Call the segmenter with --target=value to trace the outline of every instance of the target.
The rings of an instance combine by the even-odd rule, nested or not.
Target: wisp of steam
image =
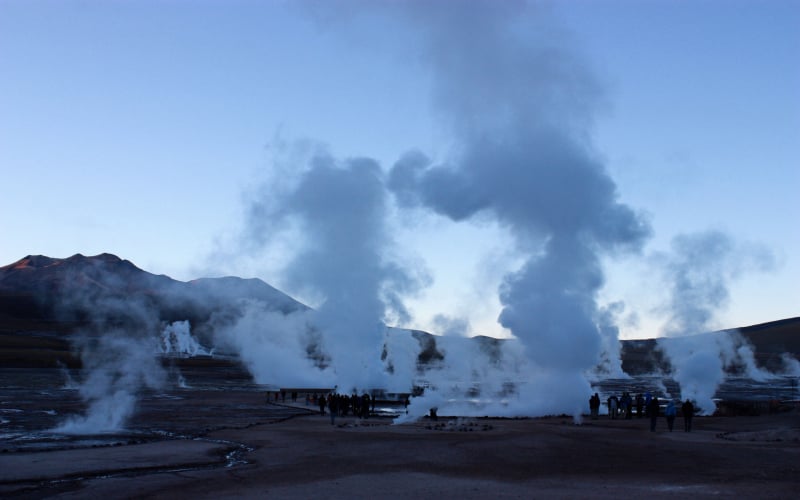
[[[73,339],[73,343],[82,360],[82,378],[78,390],[87,407],[83,415],[71,416],[54,429],[55,433],[88,434],[117,431],[123,429],[135,411],[139,393],[143,390],[162,388],[166,380],[166,374],[157,357],[159,316],[142,296],[116,296],[104,293],[104,287],[82,287],[78,285],[86,279],[77,274],[65,280],[64,306],[69,309],[82,311],[89,316],[89,325]],[[95,282],[104,284],[109,289],[124,289],[119,281],[122,277],[105,271],[101,264],[90,270]]]
[[[668,321],[657,344],[672,366],[671,376],[680,384],[681,398],[693,400],[701,411],[711,415],[716,408],[713,396],[730,371],[737,367],[746,376],[755,380],[763,380],[773,375],[759,368],[755,361],[752,346],[737,332],[723,332],[709,333],[714,327],[714,314],[728,303],[730,282],[746,271],[764,271],[774,266],[771,254],[759,246],[737,244],[728,234],[718,231],[678,235],[673,241],[671,254],[658,257],[669,286]]]
[[[81,347],[84,377],[77,390],[88,407],[83,415],[69,417],[53,430],[56,432],[70,434],[92,434],[118,431],[124,428],[135,409],[139,391],[143,389],[157,389],[163,387],[165,380],[165,373],[155,356],[154,344],[151,340],[131,338],[128,332],[120,331],[107,332],[95,342],[86,340]]]

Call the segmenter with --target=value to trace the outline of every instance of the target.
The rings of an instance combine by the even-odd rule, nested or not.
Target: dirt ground
[[[233,498],[538,498],[606,498],[635,495],[654,498],[691,497],[747,497],[796,498],[800,487],[800,414],[796,412],[752,417],[696,417],[693,433],[685,433],[679,417],[674,433],[667,432],[663,417],[656,433],[650,433],[648,420],[587,420],[576,426],[570,418],[508,419],[483,418],[424,420],[412,424],[392,425],[390,419],[339,419],[334,427],[328,418],[308,413],[284,419],[238,419],[235,425],[220,425],[191,438],[50,451],[8,451],[0,454],[0,497],[5,498]]]

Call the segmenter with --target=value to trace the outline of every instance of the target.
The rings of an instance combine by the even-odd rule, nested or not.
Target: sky
[[[480,74],[458,78],[438,66],[437,52],[425,50],[421,32],[436,40],[441,28],[470,32],[469,15],[427,23],[443,2],[413,2],[413,16],[399,15],[401,2],[367,2],[143,1],[0,1],[0,266],[33,253],[61,257],[111,252],[148,271],[182,280],[231,274],[262,279],[314,306],[324,299],[307,290],[285,266],[298,254],[290,234],[256,255],[245,239],[255,199],[270,198],[282,179],[291,179],[308,149],[323,149],[335,158],[371,157],[386,176],[408,151],[421,152],[434,163],[448,162],[464,128],[449,92],[464,97],[466,88],[491,106],[498,86],[488,78],[483,96]],[[588,1],[503,2],[519,16],[499,37],[556,45],[577,62],[587,104],[569,103],[594,158],[613,181],[618,199],[650,225],[650,235],[635,252],[602,252],[604,283],[597,293],[598,304],[612,310],[622,339],[668,335],[675,327],[675,312],[690,306],[675,299],[691,264],[716,293],[683,293],[706,313],[700,327],[729,328],[797,316],[800,302],[800,232],[795,221],[800,211],[800,5],[797,1]],[[497,321],[502,309],[498,291],[507,276],[525,266],[513,220],[485,216],[463,221],[418,207],[405,208],[387,198],[395,251],[427,278],[423,287],[403,299],[410,315],[403,325],[438,332],[457,323],[465,334],[510,335]],[[517,57],[500,51],[482,61]],[[481,52],[481,30],[469,50]]]

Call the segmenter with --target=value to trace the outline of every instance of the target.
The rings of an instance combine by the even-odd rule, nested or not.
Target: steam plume
[[[166,372],[155,357],[159,349],[159,315],[149,307],[145,298],[141,296],[130,296],[122,297],[106,293],[105,289],[123,290],[122,277],[112,272],[105,272],[100,263],[92,262],[92,267],[87,272],[95,286],[79,286],[87,280],[82,275],[68,276],[65,281],[67,289],[64,294],[66,309],[83,311],[89,318],[89,325],[73,339],[74,346],[80,353],[83,365],[83,378],[78,388],[80,395],[87,405],[86,414],[71,417],[56,428],[57,432],[84,434],[115,431],[123,428],[135,412],[138,395],[143,389],[156,389],[162,387],[166,380]]]
[[[145,389],[158,389],[166,382],[166,373],[155,355],[159,350],[159,317],[143,294],[122,295],[118,291],[127,290],[126,273],[108,272],[107,266],[127,269],[131,264],[109,255],[101,255],[96,259],[83,263],[83,258],[77,260],[75,266],[65,273],[62,307],[71,314],[80,314],[86,317],[87,325],[73,337],[73,347],[80,352],[83,368],[83,376],[78,390],[87,407],[83,415],[71,417],[56,428],[57,432],[84,434],[115,431],[123,428],[134,413],[139,393]]]
[[[599,254],[628,250],[638,251],[650,233],[649,225],[630,208],[618,201],[617,187],[592,149],[589,138],[593,115],[600,102],[599,86],[576,52],[568,47],[563,36],[542,18],[529,17],[523,3],[472,2],[468,4],[438,3],[431,9],[413,3],[410,14],[419,24],[424,42],[423,59],[434,76],[434,101],[456,142],[448,161],[437,163],[418,152],[409,153],[394,165],[389,184],[403,204],[424,206],[455,221],[490,217],[509,229],[526,261],[521,269],[506,276],[499,292],[503,308],[498,321],[523,342],[535,373],[554,382],[549,392],[565,395],[559,411],[579,413],[589,389],[583,374],[598,363],[603,341],[597,322],[601,320],[595,296],[604,283]]]
[[[88,404],[85,414],[68,418],[54,430],[58,432],[70,434],[89,434],[118,431],[124,428],[135,411],[139,392],[143,389],[158,389],[165,384],[165,373],[155,356],[155,344],[147,339],[132,338],[128,331],[107,331],[95,342],[89,342],[85,337],[81,347],[81,355],[84,365],[85,376],[78,388],[80,396]]]
[[[276,196],[277,190],[264,190],[273,194],[272,198],[256,201],[250,213],[258,215],[250,224],[250,229],[279,224],[291,225],[304,243],[295,250],[285,269],[285,280],[299,287],[300,293],[317,298],[320,303],[311,317],[312,325],[321,335],[321,348],[330,357],[330,383],[345,391],[385,385],[387,372],[381,361],[386,319],[402,321],[410,317],[402,304],[401,296],[416,289],[420,282],[419,277],[405,269],[392,258],[392,242],[386,228],[387,196],[381,169],[373,159],[359,158],[338,162],[329,155],[317,152],[290,187]],[[259,233],[258,237],[271,244],[269,237]]]
[[[718,230],[680,235],[672,241],[672,254],[661,256],[661,261],[670,289],[668,308],[669,320],[664,329],[665,338],[659,339],[658,346],[668,357],[673,368],[672,376],[680,385],[682,398],[693,399],[702,411],[711,414],[716,406],[712,399],[717,389],[726,377],[726,371],[736,366],[751,378],[762,380],[768,375],[756,366],[751,346],[736,331],[699,335],[714,329],[714,314],[728,304],[730,283],[744,272],[756,270],[765,271],[774,266],[772,255],[760,246],[739,244],[728,235]]]

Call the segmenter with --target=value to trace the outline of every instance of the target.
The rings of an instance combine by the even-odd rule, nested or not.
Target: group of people
[[[637,418],[650,417],[650,432],[655,432],[658,418],[661,411],[661,404],[657,397],[652,395],[648,391],[645,395],[637,394],[635,401],[628,392],[623,392],[622,396],[611,395],[607,398],[608,414],[611,419],[616,419],[621,415],[630,420],[635,406]],[[691,432],[692,426],[692,421],[695,411],[693,403],[688,399],[681,406],[681,411],[684,421],[684,432]],[[669,431],[672,432],[677,414],[677,408],[674,400],[669,400],[665,406],[664,413]],[[590,415],[592,419],[598,419],[601,402],[600,396],[596,393],[589,398]]]
[[[335,424],[335,419],[338,415],[344,417],[351,413],[358,418],[369,418],[370,414],[374,409],[375,399],[370,397],[366,392],[359,397],[355,392],[350,396],[331,392],[326,396],[322,395],[318,397],[315,394],[315,399],[317,399],[321,415],[325,415],[327,406],[331,422],[331,426]]]
[[[278,401],[285,402],[286,400],[286,391],[284,390],[274,392],[274,401]],[[290,395],[292,402],[296,402],[298,397],[298,393],[294,390]],[[267,395],[267,399],[269,402],[269,392]]]

